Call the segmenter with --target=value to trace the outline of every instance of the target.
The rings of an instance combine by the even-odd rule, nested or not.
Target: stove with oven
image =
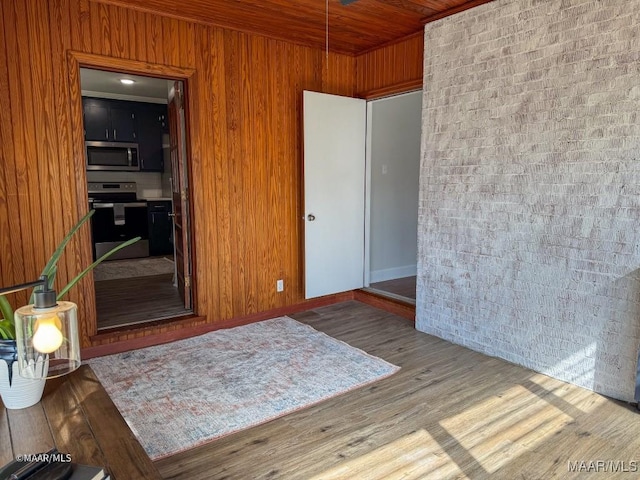
[[[147,202],[138,200],[137,198],[135,182],[90,182],[88,186],[89,208],[96,210],[91,219],[94,259],[98,258],[124,241],[140,236],[141,240],[111,255],[108,260],[145,257],[149,256],[149,248],[147,210]]]

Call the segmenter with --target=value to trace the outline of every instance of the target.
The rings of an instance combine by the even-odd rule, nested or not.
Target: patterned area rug
[[[174,262],[168,258],[162,257],[144,258],[106,261],[98,265],[94,270],[94,281],[139,277],[174,273]]]
[[[287,317],[274,319],[225,330],[219,330],[200,336],[163,345],[92,359],[88,362],[150,458],[154,460],[180,452],[232,433],[260,424],[376,381],[395,373],[399,368]]]

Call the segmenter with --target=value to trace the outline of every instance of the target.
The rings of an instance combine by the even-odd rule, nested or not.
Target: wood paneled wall
[[[57,244],[87,208],[85,171],[74,167],[82,163],[81,133],[73,121],[75,105],[71,103],[75,75],[66,59],[68,50],[196,70],[188,84],[191,178],[193,198],[197,287],[196,310],[206,318],[193,323],[214,323],[299,303],[303,300],[303,265],[301,251],[301,114],[303,89],[346,95],[355,94],[355,58],[322,51],[285,42],[83,0],[1,0],[0,5],[0,208],[0,284],[7,285],[35,279]],[[69,298],[79,304],[83,346],[149,335],[190,326],[189,322],[156,327],[101,339],[90,339],[95,327],[93,282],[89,277],[73,290]],[[63,285],[91,261],[89,229],[85,228],[69,245],[58,273],[57,285]],[[285,292],[276,294],[275,281],[281,278],[285,283]],[[17,294],[13,300],[20,305],[27,301],[26,294]]]
[[[363,98],[371,99],[414,90],[421,88],[423,80],[423,57],[424,53],[423,30],[401,40],[363,54],[356,58],[356,95]]]

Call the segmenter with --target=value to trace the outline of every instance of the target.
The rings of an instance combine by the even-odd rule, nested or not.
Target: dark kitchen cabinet
[[[164,125],[166,122],[167,106],[162,104],[137,103],[136,108],[138,123],[138,139],[140,170],[162,172],[164,168],[163,141]]]
[[[124,101],[87,97],[83,97],[83,112],[84,118],[85,140],[90,141],[98,141],[121,142],[133,143],[137,142],[137,135],[136,114],[133,103]]]
[[[149,234],[149,249],[150,255],[173,255],[173,246],[172,237],[173,231],[171,219],[169,215],[171,212],[171,201],[148,201],[147,203]]]
[[[85,140],[100,141],[109,141],[109,132],[111,129],[110,110],[108,104],[90,99],[83,98],[83,110],[84,120]]]
[[[130,142],[134,142],[137,140],[136,125],[136,116],[135,112],[130,105],[122,104],[118,102],[118,104],[112,106],[110,110],[113,137],[113,141]]]

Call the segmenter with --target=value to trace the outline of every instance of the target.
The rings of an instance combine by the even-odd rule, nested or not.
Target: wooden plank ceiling
[[[323,49],[327,49],[327,29],[328,33],[328,49],[333,52],[354,55],[363,53],[421,30],[424,24],[492,0],[345,0],[346,5],[337,0],[328,0],[193,0],[186,1],[172,0],[97,0],[102,2],[179,18],[209,25],[221,26],[235,30],[263,35]]]

